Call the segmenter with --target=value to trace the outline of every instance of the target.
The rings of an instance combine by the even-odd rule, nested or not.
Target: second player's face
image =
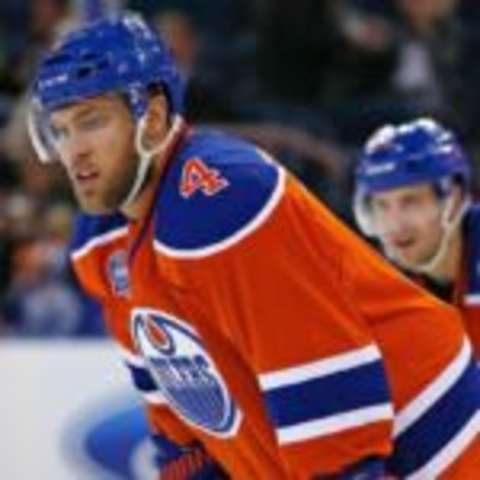
[[[403,187],[375,194],[371,200],[371,204],[374,223],[384,249],[402,266],[406,268],[413,268],[425,263],[432,259],[440,245],[442,234],[442,205],[437,195],[430,184],[422,184],[417,186]]]
[[[82,209],[90,213],[100,214],[114,212],[128,193],[134,180],[138,161],[134,146],[135,125],[129,109],[123,100],[115,95],[104,95],[73,104],[54,112],[51,117],[51,122],[57,151],[68,173],[76,197]]]

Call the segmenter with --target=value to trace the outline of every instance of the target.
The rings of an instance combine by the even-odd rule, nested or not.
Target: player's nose
[[[92,149],[87,141],[79,135],[72,135],[66,140],[62,146],[62,151],[61,153],[62,159],[73,167],[78,167],[78,164],[82,163],[89,159],[92,155]]]

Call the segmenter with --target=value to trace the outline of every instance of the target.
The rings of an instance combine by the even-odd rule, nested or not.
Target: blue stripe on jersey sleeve
[[[128,367],[132,377],[133,382],[136,388],[143,392],[148,392],[157,390],[157,387],[149,371],[145,368],[135,366],[127,363],[127,367]]]
[[[269,412],[277,428],[281,428],[357,410],[362,408],[385,404],[390,401],[390,394],[385,378],[385,374],[382,362],[378,360],[371,363],[322,377],[270,390],[264,393]]]
[[[468,423],[478,411],[480,404],[480,386],[478,369],[473,359],[456,383],[431,408],[396,439],[394,453],[388,463],[389,471],[403,478],[414,473],[433,459]]]
[[[124,216],[120,214],[112,215],[95,215],[79,214],[75,220],[72,238],[70,244],[70,251],[72,252],[81,248],[92,239],[121,227],[125,226],[128,222]]]

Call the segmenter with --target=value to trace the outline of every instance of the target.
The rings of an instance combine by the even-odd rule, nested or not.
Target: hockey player
[[[480,353],[480,272],[478,268],[480,260],[480,209],[470,200],[470,170],[467,156],[453,133],[431,119],[420,119],[398,126],[388,125],[375,132],[367,143],[360,159],[356,173],[355,213],[359,224],[366,234],[378,238],[386,254],[412,277],[442,299],[455,305],[461,310],[465,324],[478,357]]]
[[[180,466],[175,460],[166,467],[172,478],[230,478],[244,480],[312,479],[330,475],[346,478],[379,479],[391,474],[403,478],[474,479],[480,469],[480,442],[478,438],[479,381],[469,342],[457,313],[402,277],[335,218],[276,162],[252,145],[218,133],[187,128],[182,118],[182,82],[162,40],[138,17],[125,14],[86,25],[63,38],[42,62],[32,88],[32,105],[29,123],[33,142],[44,162],[58,158],[65,166],[84,214],[79,218],[71,255],[81,283],[104,307],[106,321],[143,396],[154,435],[172,442],[170,458],[189,458]]]

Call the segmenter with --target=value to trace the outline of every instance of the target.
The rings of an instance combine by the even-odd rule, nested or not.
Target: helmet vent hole
[[[81,56],[82,60],[87,61],[92,61],[96,59],[97,57],[98,56],[94,53],[90,52],[88,52],[81,54]]]
[[[79,79],[84,79],[93,75],[97,69],[93,65],[89,65],[87,66],[83,66],[77,69],[76,73],[76,77]]]
[[[411,160],[407,162],[406,161],[405,168],[408,173],[419,173],[423,171],[424,167],[423,163],[421,161],[417,160]]]
[[[72,57],[70,55],[62,54],[61,55],[57,55],[47,59],[45,63],[48,66],[54,66],[67,63],[71,61]]]

